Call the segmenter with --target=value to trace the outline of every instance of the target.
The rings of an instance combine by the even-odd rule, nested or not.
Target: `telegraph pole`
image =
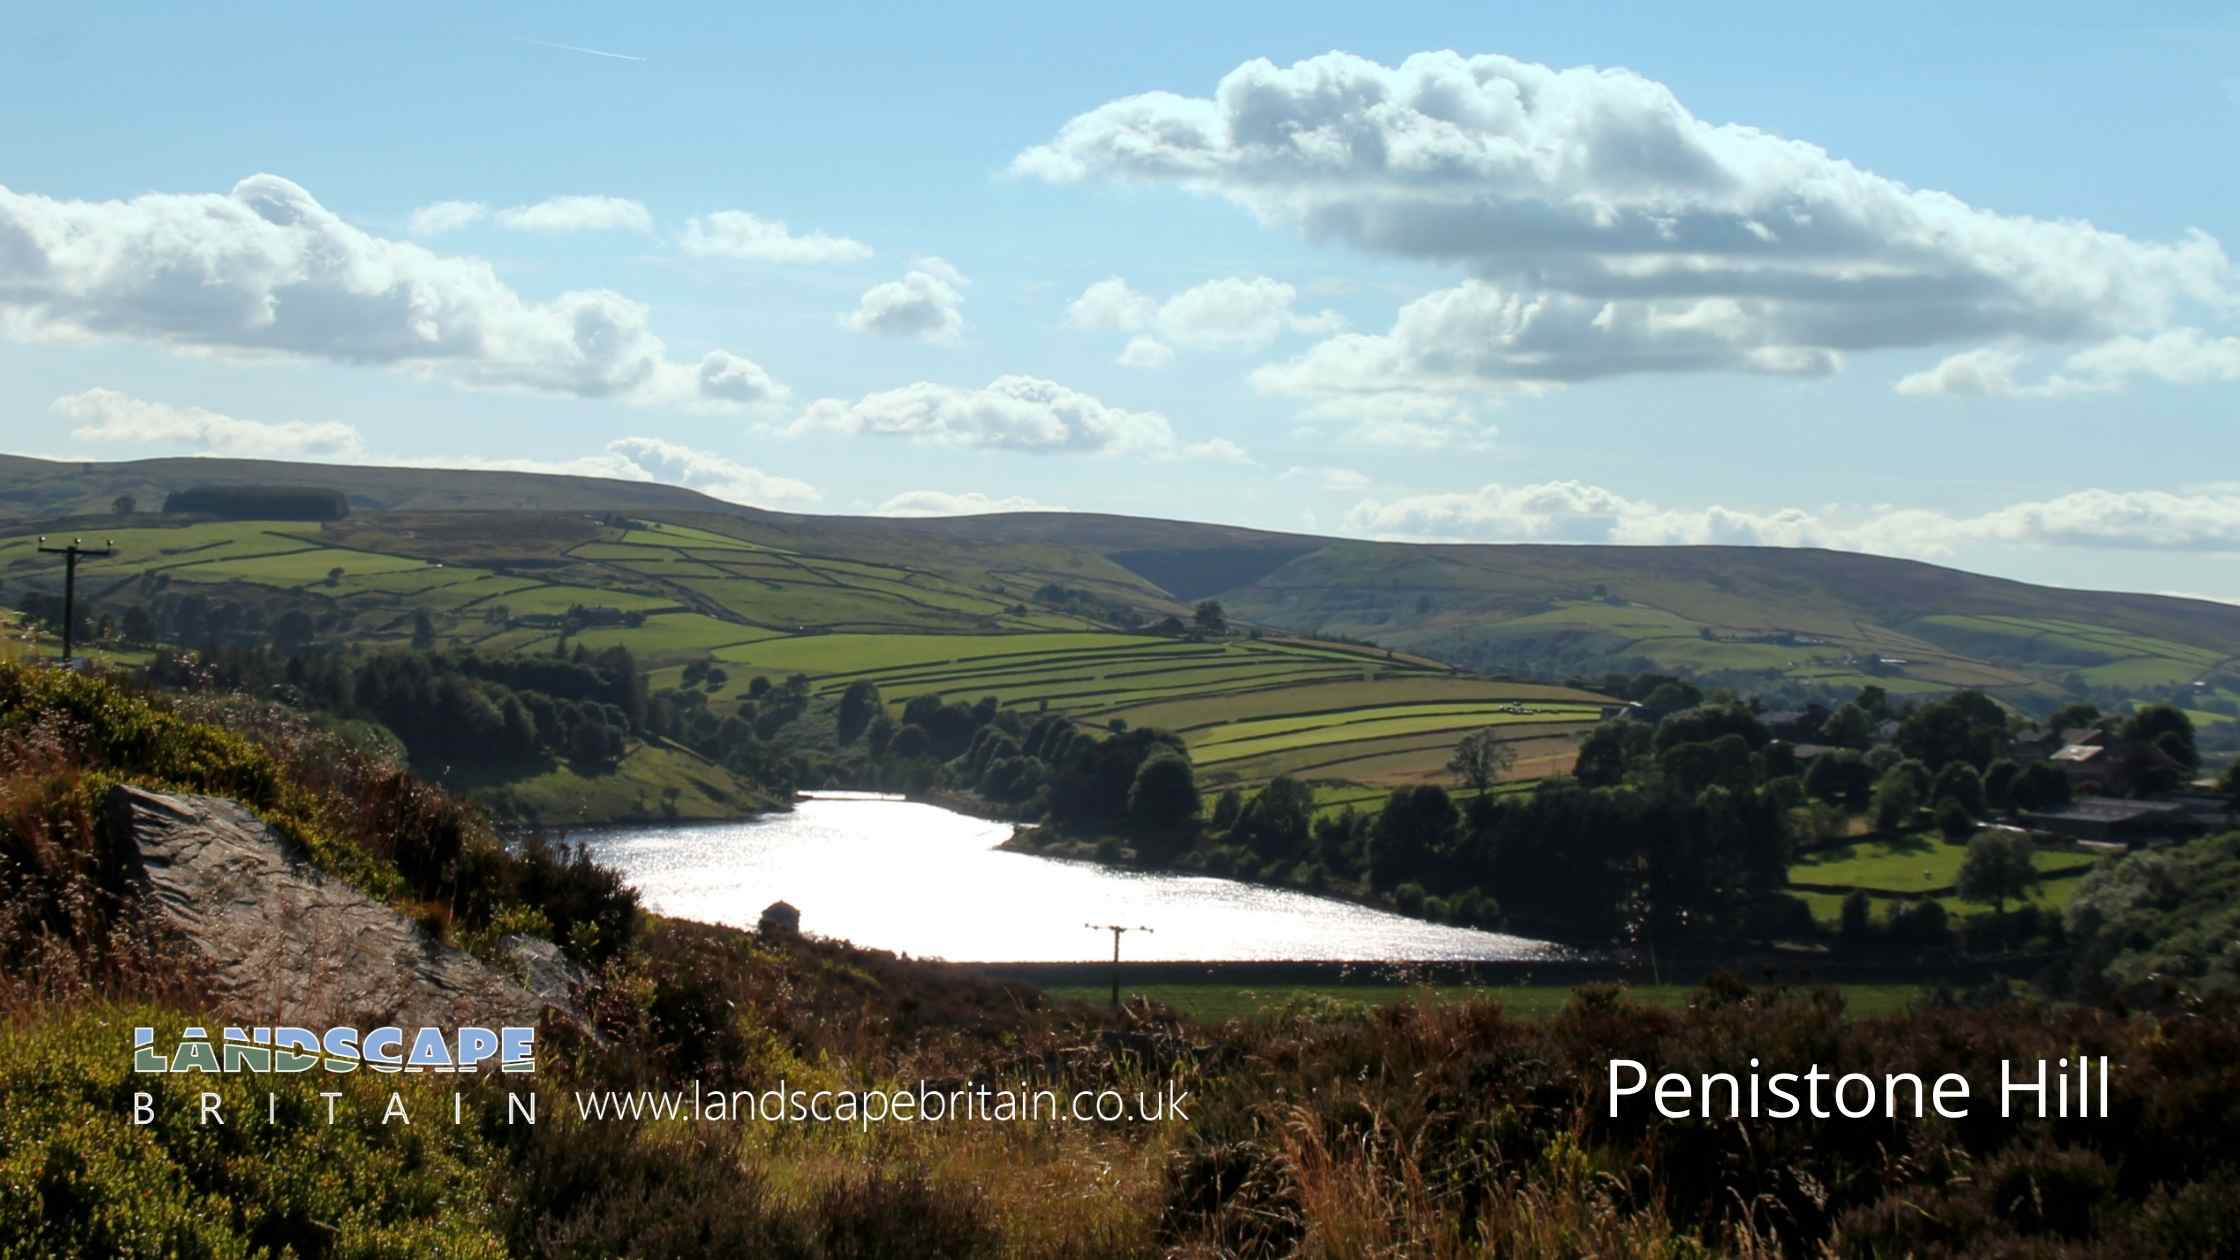
[[[1116,1010],[1120,1005],[1120,974],[1119,969],[1121,936],[1128,931],[1154,932],[1151,928],[1142,926],[1132,927],[1115,924],[1084,924],[1091,930],[1109,930],[1113,935],[1112,1005]]]
[[[62,636],[62,659],[66,665],[73,655],[75,616],[74,602],[76,569],[81,558],[100,558],[115,555],[113,540],[105,540],[105,546],[98,548],[87,548],[81,538],[73,538],[69,544],[58,547],[47,545],[47,537],[43,535],[38,538],[37,550],[42,553],[59,554],[65,556],[65,603]]]

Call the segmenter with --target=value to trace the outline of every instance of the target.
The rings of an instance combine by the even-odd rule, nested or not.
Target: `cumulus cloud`
[[[187,446],[212,455],[249,458],[353,457],[363,453],[362,437],[353,426],[335,421],[271,423],[240,419],[200,407],[171,405],[140,399],[112,389],[96,387],[55,399],[49,408],[54,414],[77,422],[70,433],[80,441]]]
[[[1067,323],[1082,329],[1156,333],[1168,344],[1193,349],[1263,349],[1286,331],[1322,335],[1344,326],[1341,317],[1328,310],[1307,317],[1294,312],[1297,290],[1291,285],[1263,276],[1219,278],[1187,289],[1161,302],[1132,288],[1123,278],[1115,276],[1093,283],[1068,306]]]
[[[940,258],[921,259],[901,280],[877,284],[863,294],[856,310],[845,318],[845,325],[859,332],[898,337],[911,337],[938,344],[953,344],[960,339],[964,325],[961,288],[967,283],[958,270]]]
[[[629,478],[656,481],[682,486],[728,501],[759,507],[811,503],[822,497],[814,487],[800,480],[766,473],[731,459],[663,439],[648,437],[624,437],[608,443],[608,455],[623,461],[643,476]]]
[[[421,207],[413,212],[409,221],[409,231],[416,237],[429,237],[456,231],[486,219],[491,211],[486,204],[472,201],[448,200]]]
[[[1160,413],[1122,409],[1053,381],[1022,375],[1006,375],[981,388],[963,388],[923,381],[895,389],[868,394],[853,402],[829,397],[812,402],[783,432],[795,437],[826,433],[902,438],[922,445],[1044,453],[1127,454],[1233,460],[1244,458],[1241,449],[1223,439],[1188,446],[1178,440],[1168,420]]]
[[[630,199],[600,195],[568,195],[496,210],[484,203],[469,201],[442,201],[417,209],[409,219],[412,235],[425,238],[456,231],[487,219],[514,231],[564,232],[627,229],[644,232],[652,230],[652,215],[642,203]]]
[[[873,514],[885,517],[912,518],[941,517],[1016,512],[1045,512],[1070,510],[1018,496],[998,498],[979,492],[952,493],[934,490],[919,490],[902,493],[888,499],[875,508]]]
[[[297,357],[407,368],[470,386],[717,410],[739,410],[737,397],[702,390],[711,368],[671,359],[643,304],[606,290],[569,291],[543,301],[526,298],[501,281],[490,264],[372,235],[343,221],[299,186],[273,175],[255,175],[222,194],[146,194],[127,201],[72,201],[0,191],[0,332],[34,338],[122,338],[198,352]],[[720,351],[714,380],[731,381],[743,360]]]
[[[1709,544],[1827,547],[1895,555],[1940,556],[1963,544],[1986,543],[2144,550],[2240,551],[2240,494],[2178,494],[2156,491],[2084,490],[2045,500],[2020,502],[1973,515],[1891,507],[1751,510],[1722,507],[1671,508],[1574,480],[1514,486],[1487,484],[1473,491],[1362,499],[1345,517],[1347,532],[1373,537],[1433,541],[1535,541],[1648,545]]]
[[[857,261],[872,257],[873,250],[861,241],[817,231],[795,235],[783,221],[766,219],[741,211],[721,211],[689,219],[678,244],[686,254],[794,264],[818,264]]]
[[[1171,347],[1153,337],[1139,335],[1131,338],[1115,360],[1120,366],[1146,370],[1157,370],[1170,366],[1175,354]]]
[[[466,469],[596,477],[675,485],[753,507],[813,503],[821,497],[806,481],[766,473],[732,459],[658,437],[632,436],[612,440],[601,453],[561,459],[467,455],[400,455],[369,452],[358,429],[340,422],[266,422],[241,419],[196,406],[179,406],[141,399],[110,388],[94,388],[56,398],[50,408],[54,414],[78,422],[71,435],[81,441],[150,445],[188,445],[210,456],[287,459],[433,469]]]
[[[1470,282],[1411,304],[1388,334],[1339,338],[1267,377],[1269,387],[1316,396],[1387,388],[1502,391],[1513,381],[1554,385],[1623,373],[1722,370],[1796,375],[1834,372],[1856,351],[2004,341],[2073,348],[2162,333],[2193,309],[2228,315],[2240,308],[2231,263],[2216,240],[2196,230],[2166,242],[2142,241],[2083,222],[1996,213],[1856,167],[1813,145],[1740,124],[1713,125],[1694,116],[1664,85],[1627,70],[1557,69],[1507,58],[1445,52],[1414,55],[1396,67],[1337,52],[1281,67],[1260,59],[1238,66],[1204,98],[1157,91],[1112,101],[1078,116],[1012,162],[1015,173],[1061,182],[1097,178],[1163,183],[1224,199],[1313,240],[1457,266]]]
[[[1893,387],[1899,394],[2036,398],[2055,398],[2120,389],[2132,379],[2145,378],[2176,384],[2240,381],[2240,337],[2211,337],[2194,328],[2177,328],[2148,337],[2121,336],[2066,355],[2059,370],[2033,383],[2018,379],[2028,355],[2016,346],[1986,347],[1950,355],[1931,368],[1902,377]]]
[[[494,217],[500,225],[516,230],[551,232],[614,230],[650,231],[653,227],[650,212],[642,203],[627,198],[593,195],[568,195],[498,211]]]

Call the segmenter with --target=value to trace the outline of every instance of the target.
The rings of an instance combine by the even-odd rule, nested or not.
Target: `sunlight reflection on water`
[[[974,962],[1089,961],[1110,957],[1110,936],[1085,930],[1085,922],[1148,925],[1154,933],[1128,935],[1126,957],[1140,960],[1522,960],[1563,957],[1560,947],[1520,937],[1437,925],[1311,895],[1202,876],[1136,873],[997,850],[1011,827],[901,800],[823,800],[802,801],[793,813],[742,823],[639,826],[581,834],[599,860],[620,870],[641,892],[648,908],[670,916],[752,927],[767,904],[783,898],[801,910],[803,931],[912,955]]]

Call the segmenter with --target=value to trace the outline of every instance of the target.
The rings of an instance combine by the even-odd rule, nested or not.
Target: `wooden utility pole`
[[[1110,931],[1113,936],[1112,1004],[1116,1010],[1120,1005],[1120,974],[1119,969],[1121,936],[1128,931],[1154,932],[1151,928],[1142,926],[1132,927],[1114,924],[1084,924],[1088,929]]]
[[[62,660],[67,664],[73,653],[75,622],[75,574],[80,559],[106,557],[115,555],[113,540],[105,540],[106,545],[100,548],[87,548],[81,539],[75,537],[68,545],[57,547],[47,545],[46,535],[39,536],[37,551],[44,553],[59,554],[65,556],[65,600],[62,637]]]

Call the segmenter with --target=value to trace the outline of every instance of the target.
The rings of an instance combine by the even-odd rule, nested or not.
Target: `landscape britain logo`
[[[299,1075],[321,1069],[332,1074],[352,1073],[364,1068],[383,1073],[474,1075],[486,1071],[523,1074],[535,1072],[534,1027],[403,1027],[388,1025],[364,1030],[346,1026],[317,1031],[299,1026],[224,1027],[215,1041],[202,1026],[187,1026],[168,1050],[159,1047],[157,1030],[143,1025],[133,1029],[133,1072],[142,1075]],[[206,1089],[198,1097],[199,1124],[226,1124],[224,1094]],[[156,1099],[153,1090],[134,1093],[133,1122],[143,1125],[153,1122]],[[535,1124],[535,1094],[508,1096],[509,1123],[516,1113]],[[392,1091],[381,1122],[412,1122],[401,1092]],[[332,1125],[341,1091],[319,1091],[318,1096],[326,1100],[327,1122]],[[267,1091],[267,1123],[278,1123],[278,1092]],[[453,1121],[461,1120],[460,1094],[453,1092]]]

